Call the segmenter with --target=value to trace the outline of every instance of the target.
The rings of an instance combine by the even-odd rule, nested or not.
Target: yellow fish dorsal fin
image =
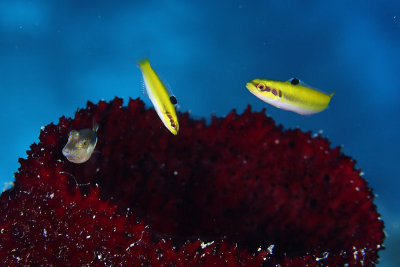
[[[294,78],[290,78],[287,82],[288,82],[292,85],[297,86],[295,85],[303,86],[311,88],[313,88],[312,86],[306,83],[302,80],[296,77],[292,77]]]
[[[291,78],[286,82],[288,82],[293,85],[304,84],[302,81],[295,77]]]
[[[173,103],[174,105],[177,104],[177,100],[176,99],[175,95],[172,91],[171,87],[168,82],[163,79],[162,75],[156,74],[157,75],[159,80],[163,82],[162,83],[165,89],[170,97],[171,102],[172,102],[176,101],[176,103]],[[143,70],[143,69],[148,68],[152,69],[149,60],[146,58],[144,58],[140,60],[139,59],[138,64],[139,68]],[[143,82],[143,92],[144,94],[148,93],[144,90],[146,89],[145,82]]]
[[[296,86],[297,85],[306,87],[311,88],[312,88],[317,91],[318,91],[327,95],[331,98],[336,93],[334,92],[333,92],[329,94],[325,92],[324,91],[317,88],[313,87],[310,85],[306,83],[302,80],[299,79],[295,77],[293,77],[286,81],[292,85]]]
[[[159,74],[158,75],[160,79],[163,83],[165,88],[169,95],[169,98],[172,104],[177,108],[178,108],[178,102],[176,97],[172,90],[170,85],[166,79],[163,79],[163,76]]]

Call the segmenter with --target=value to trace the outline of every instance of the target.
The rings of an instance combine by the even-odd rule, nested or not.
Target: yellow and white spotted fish
[[[311,115],[322,111],[326,109],[334,93],[329,94],[329,95],[305,85],[301,83],[296,77],[288,81],[279,81],[264,79],[254,79],[246,84],[246,88],[257,97],[266,102],[278,108],[295,112],[302,115]]]
[[[179,128],[179,124],[174,105],[176,101],[175,97],[170,96],[165,86],[156,73],[152,68],[148,59],[143,59],[137,62],[142,73],[146,90],[153,105],[158,115],[165,126],[172,134],[177,135]]]

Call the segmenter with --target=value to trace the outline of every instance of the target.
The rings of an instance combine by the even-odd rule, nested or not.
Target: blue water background
[[[72,117],[77,109],[85,106],[87,100],[97,103],[100,99],[110,100],[117,96],[127,99],[141,97],[149,107],[151,102],[142,92],[141,74],[135,62],[142,57],[148,57],[154,68],[168,84],[178,99],[181,112],[190,110],[193,117],[225,116],[233,107],[241,113],[249,103],[257,111],[267,106],[267,113],[286,128],[300,127],[304,131],[323,131],[323,135],[331,140],[333,146],[343,146],[342,151],[356,160],[377,197],[375,201],[386,225],[386,250],[381,253],[381,266],[400,266],[398,251],[400,244],[399,150],[400,114],[400,1],[347,1],[343,0],[327,1],[177,1],[32,1],[2,0],[0,6],[0,97],[2,101],[0,141],[0,184],[14,180],[14,173],[19,168],[18,157],[26,157],[26,151],[32,143],[37,142],[41,126],[56,122],[61,115]],[[297,76],[309,84],[328,92],[336,91],[328,110],[312,116],[302,116],[269,106],[249,93],[245,87],[245,82],[258,77],[282,80]]]

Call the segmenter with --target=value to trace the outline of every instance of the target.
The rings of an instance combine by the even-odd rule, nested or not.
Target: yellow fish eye
[[[262,83],[260,83],[256,86],[257,88],[257,89],[261,91],[265,91],[269,92],[270,90],[270,88]]]

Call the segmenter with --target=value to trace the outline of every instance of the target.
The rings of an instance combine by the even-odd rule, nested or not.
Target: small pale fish
[[[76,163],[83,163],[89,160],[94,150],[97,143],[97,137],[96,132],[98,128],[98,124],[94,124],[93,129],[87,129],[89,128],[78,130],[74,130],[70,131],[67,143],[64,147],[62,151],[63,155],[71,162]]]
[[[247,83],[246,86],[249,91],[257,97],[266,102],[278,108],[295,112],[302,115],[311,115],[322,111],[326,109],[334,93],[328,94],[322,92],[312,88],[300,82],[296,77],[288,81],[279,81],[264,79],[255,79]]]
[[[175,135],[178,133],[179,127],[178,120],[174,106],[177,102],[175,97],[170,96],[165,86],[156,73],[152,68],[148,59],[141,59],[138,63],[142,73],[147,93],[151,101],[154,106],[157,113],[161,120],[169,131]]]

